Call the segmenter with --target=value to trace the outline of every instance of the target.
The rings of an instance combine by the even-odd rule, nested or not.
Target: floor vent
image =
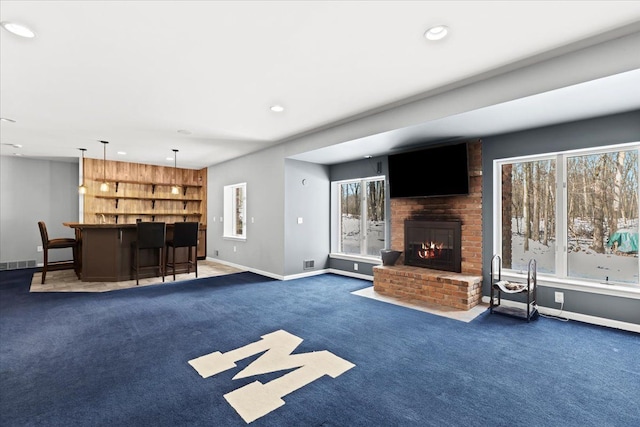
[[[313,269],[315,264],[314,260],[307,260],[303,261],[303,269],[307,270],[308,269]]]
[[[0,271],[5,270],[11,270],[29,268],[34,268],[37,266],[35,260],[26,260],[24,261],[14,261],[4,262],[0,263]]]

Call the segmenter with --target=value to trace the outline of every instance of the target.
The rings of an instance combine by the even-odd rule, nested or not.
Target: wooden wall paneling
[[[207,169],[196,170],[114,161],[85,158],[84,170],[85,184],[88,188],[84,203],[84,223],[100,223],[103,215],[107,223],[115,223],[118,215],[117,222],[122,224],[133,223],[139,218],[145,221],[155,220],[170,223],[186,220],[199,222],[206,228],[206,179]],[[110,190],[104,193],[99,190],[105,171]],[[174,182],[183,188],[179,195],[171,195],[171,187]]]

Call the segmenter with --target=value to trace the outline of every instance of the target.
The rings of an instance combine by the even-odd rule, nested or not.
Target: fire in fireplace
[[[437,221],[405,220],[405,264],[410,265],[446,271],[461,272],[461,221]]]

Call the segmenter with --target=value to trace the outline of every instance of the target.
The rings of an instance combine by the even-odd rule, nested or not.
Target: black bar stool
[[[135,271],[136,281],[137,286],[139,283],[139,271],[149,269],[159,269],[163,283],[165,276],[164,255],[166,235],[166,224],[163,222],[137,222],[137,237],[134,243],[134,250],[135,262],[132,267]],[[160,253],[158,263],[153,265],[140,266],[140,252],[145,249],[159,249]]]
[[[41,220],[38,224],[43,247],[44,258],[43,263],[41,284],[45,283],[47,271],[70,269],[74,269],[77,277],[80,278],[80,275],[78,261],[78,241],[73,238],[59,238],[49,239],[46,224]],[[65,248],[72,248],[73,261],[59,261],[49,262],[48,257],[50,249],[62,249]]]
[[[199,222],[178,222],[174,224],[173,234],[173,238],[166,242],[167,246],[172,248],[172,258],[170,263],[168,259],[168,249],[166,253],[165,266],[172,267],[174,282],[176,278],[176,266],[187,265],[187,274],[190,274],[191,266],[194,266],[195,277],[198,278],[197,263],[197,252],[199,225]],[[181,248],[186,246],[188,253],[187,260],[179,263],[176,259],[176,248]]]

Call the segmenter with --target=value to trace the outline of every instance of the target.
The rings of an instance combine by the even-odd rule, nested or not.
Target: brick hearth
[[[481,297],[482,277],[409,266],[399,265],[401,266],[377,266],[373,267],[374,277],[374,290],[384,295],[407,300],[419,300],[464,310],[468,310],[479,304]]]

